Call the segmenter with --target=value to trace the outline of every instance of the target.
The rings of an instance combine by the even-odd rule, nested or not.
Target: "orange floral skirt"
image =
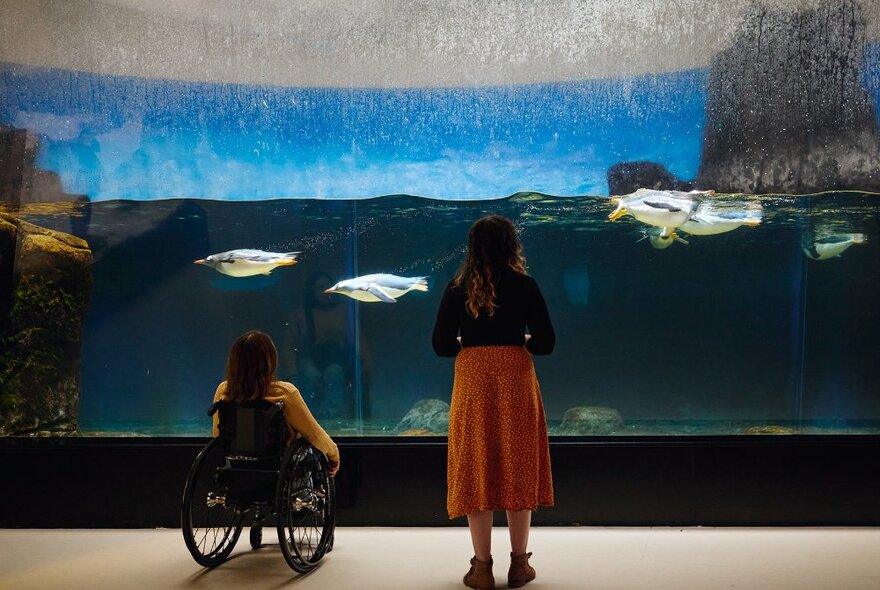
[[[540,505],[552,506],[554,501],[546,421],[539,387],[530,353],[522,346],[482,346],[465,348],[457,355],[449,421],[447,476],[447,508],[450,519],[476,511],[536,509]]]

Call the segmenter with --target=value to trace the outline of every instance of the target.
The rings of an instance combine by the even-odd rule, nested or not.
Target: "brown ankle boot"
[[[531,552],[516,556],[511,551],[511,563],[508,575],[508,587],[513,588],[518,588],[535,579],[536,575],[535,570],[529,565],[528,560],[532,554]]]
[[[495,583],[492,571],[493,560],[490,555],[489,561],[481,561],[474,557],[470,560],[471,566],[469,571],[464,577],[463,581],[466,586],[480,590],[495,590]]]

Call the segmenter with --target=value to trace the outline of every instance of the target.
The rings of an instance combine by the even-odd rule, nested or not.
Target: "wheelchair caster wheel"
[[[250,544],[253,549],[260,549],[262,546],[262,524],[256,523],[250,528]]]

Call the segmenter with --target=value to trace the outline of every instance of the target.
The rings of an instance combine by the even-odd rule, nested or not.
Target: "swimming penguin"
[[[257,275],[269,275],[277,266],[290,266],[297,263],[297,257],[301,252],[276,253],[252,249],[237,249],[208,256],[204,259],[195,260],[194,264],[202,264],[213,268],[219,272],[234,277],[245,277]]]
[[[617,202],[617,209],[609,215],[609,220],[613,222],[628,213],[641,222],[662,228],[660,236],[664,238],[674,235],[675,229],[687,221],[695,212],[699,204],[698,198],[702,195],[714,194],[714,191],[693,191],[689,192],[646,189],[642,188],[631,194],[612,198],[612,202]]]
[[[662,236],[663,228],[655,227],[649,227],[644,232],[644,236],[637,241],[638,242],[648,239],[652,247],[656,249],[665,249],[672,245],[676,241],[685,245],[689,245],[689,242],[679,236],[674,231],[671,235]]]
[[[323,292],[326,293],[338,293],[363,302],[377,302],[396,303],[396,299],[412,290],[428,292],[427,277],[401,277],[389,274],[370,274],[341,281]]]
[[[824,260],[835,257],[841,256],[844,251],[854,244],[864,245],[867,241],[866,234],[858,233],[849,233],[847,234],[836,234],[823,237],[815,240],[803,248],[804,253],[810,258],[814,260]]]
[[[701,204],[696,211],[687,221],[680,225],[678,229],[692,235],[714,235],[732,231],[744,225],[754,227],[761,223],[762,218],[761,209],[724,210],[705,204]]]

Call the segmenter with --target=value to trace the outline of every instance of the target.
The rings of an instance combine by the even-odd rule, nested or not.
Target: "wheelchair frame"
[[[287,445],[288,433],[283,413],[283,404],[256,400],[235,404],[221,400],[211,407],[209,415],[219,412],[219,437],[212,439],[197,456],[188,474],[181,506],[181,524],[185,543],[196,562],[211,569],[227,560],[238,540],[244,525],[250,520],[250,544],[255,549],[262,547],[262,527],[267,512],[274,516],[281,550],[288,565],[298,573],[309,573],[333,546],[336,508],[335,485],[328,471],[329,465],[325,456],[302,437]]]

